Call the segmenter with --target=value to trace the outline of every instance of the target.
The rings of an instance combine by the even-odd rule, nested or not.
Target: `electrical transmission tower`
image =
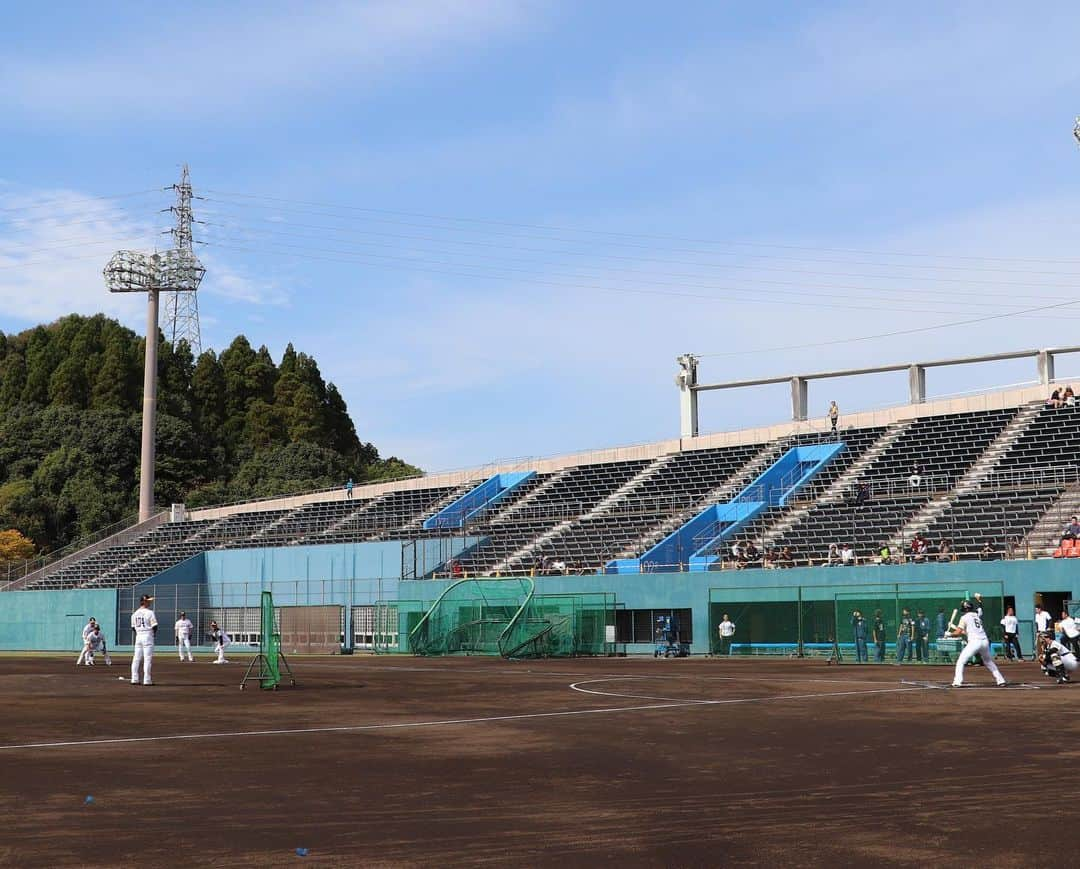
[[[180,340],[186,340],[196,358],[202,353],[196,282],[192,289],[176,289],[168,291],[165,301],[165,334],[174,348]],[[194,259],[192,229],[193,216],[191,204],[192,194],[188,165],[184,163],[180,183],[172,185],[176,195],[176,204],[169,209],[175,215],[176,225],[171,231],[176,251],[187,251]]]

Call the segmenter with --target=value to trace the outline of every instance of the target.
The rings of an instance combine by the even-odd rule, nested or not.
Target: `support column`
[[[909,391],[911,404],[921,404],[926,402],[926,368],[920,365],[914,364],[908,368],[909,378]]]
[[[803,421],[807,419],[807,411],[808,397],[807,382],[805,378],[798,376],[791,377],[791,394],[792,416],[793,421]]]
[[[677,358],[680,370],[675,379],[680,395],[680,438],[686,438],[697,437],[699,433],[697,378],[698,361],[692,354],[685,354]]]
[[[1053,352],[1049,350],[1040,350],[1037,358],[1038,376],[1041,385],[1046,386],[1055,380],[1055,361]]]
[[[145,353],[143,399],[139,508],[139,522],[147,521],[153,514],[154,506],[155,455],[156,409],[159,289],[151,288],[148,293],[147,323]]]

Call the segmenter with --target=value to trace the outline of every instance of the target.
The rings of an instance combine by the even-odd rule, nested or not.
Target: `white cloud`
[[[104,266],[116,250],[124,248],[147,249],[162,241],[155,226],[117,203],[90,199],[73,191],[61,190],[28,194],[0,193],[0,309],[6,319],[24,325],[53,319],[72,312],[90,314],[104,311],[130,324],[140,322],[144,307],[135,296],[112,294],[106,291],[102,274]]]
[[[393,71],[410,67],[447,48],[472,45],[515,28],[530,8],[504,0],[372,0],[366,3],[326,2],[287,6],[235,4],[218,7],[210,18],[193,19],[186,11],[175,27],[166,18],[151,32],[120,32],[115,44],[90,43],[84,55],[68,50],[57,56],[9,51],[0,58],[0,104],[36,115],[106,119],[222,115],[233,117],[272,106],[280,110],[281,98],[299,95],[317,99],[346,83],[352,92],[362,92]]]

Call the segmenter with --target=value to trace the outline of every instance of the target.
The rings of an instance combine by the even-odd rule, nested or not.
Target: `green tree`
[[[347,464],[341,456],[333,451],[313,444],[296,443],[274,447],[256,454],[240,466],[231,486],[234,495],[239,498],[268,497],[277,494],[332,488],[341,484],[349,475]]]

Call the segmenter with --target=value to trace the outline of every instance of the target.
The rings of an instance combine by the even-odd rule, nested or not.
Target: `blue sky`
[[[279,355],[287,342],[318,357],[325,377],[340,385],[363,439],[432,470],[671,437],[679,432],[674,357],[688,351],[703,354],[702,379],[713,381],[1035,347],[1080,345],[1080,224],[1080,154],[1070,133],[1080,105],[1075,45],[1080,9],[1069,3],[1042,3],[1037,12],[1007,3],[587,3],[399,0],[367,3],[187,4],[182,11],[119,3],[10,7],[0,44],[0,329],[13,332],[67,313],[105,311],[142,330],[142,300],[105,294],[99,273],[113,248],[165,246],[170,196],[162,190],[188,161],[196,191],[198,252],[209,269],[200,294],[204,343],[220,350],[238,331]],[[702,428],[715,431],[786,419],[786,389],[703,395]],[[811,411],[823,415],[832,397],[848,410],[897,403],[907,388],[901,375],[811,386]],[[1033,362],[930,373],[931,393],[943,394],[1032,379]],[[832,342],[986,317],[998,319],[868,341]],[[1079,356],[1062,358],[1058,370],[1080,374]]]

